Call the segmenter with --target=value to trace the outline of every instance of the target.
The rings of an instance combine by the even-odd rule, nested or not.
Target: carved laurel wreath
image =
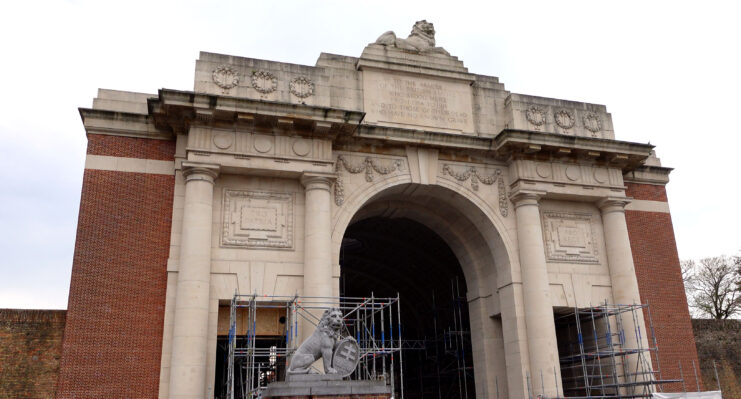
[[[269,94],[277,89],[277,78],[272,73],[263,70],[253,71],[251,82],[252,80],[252,87],[257,91],[263,94]]]
[[[315,86],[313,82],[309,79],[305,77],[297,77],[292,80],[289,84],[289,89],[291,93],[300,98],[306,98],[314,94]]]
[[[602,125],[601,118],[597,115],[593,113],[589,113],[584,115],[582,119],[583,124],[585,128],[594,134],[598,132],[602,129]]]
[[[501,169],[495,170],[494,174],[487,176],[482,176],[478,171],[476,167],[470,166],[463,172],[454,171],[451,165],[445,164],[443,167],[443,174],[447,174],[460,182],[464,182],[470,179],[471,181],[471,187],[474,191],[478,191],[480,182],[485,185],[492,185],[497,181],[497,187],[500,210],[500,214],[504,217],[508,217],[508,204],[504,180]]]
[[[341,206],[344,202],[344,186],[341,174],[340,173],[343,167],[348,173],[355,174],[365,172],[365,180],[372,183],[374,179],[374,171],[381,175],[385,175],[401,169],[402,161],[397,159],[392,161],[391,165],[385,166],[380,165],[377,160],[367,156],[360,164],[354,165],[341,155],[339,155],[335,164],[335,170],[338,174],[338,176],[334,186],[335,202],[337,206]]]
[[[213,70],[212,75],[212,79],[215,84],[223,89],[228,90],[238,85],[240,78],[237,70],[229,66],[223,65]]]
[[[537,127],[542,126],[546,121],[546,112],[540,107],[533,106],[526,110],[526,119],[532,124]]]
[[[564,129],[569,129],[573,127],[575,123],[575,118],[573,112],[568,110],[560,110],[554,113],[554,119],[558,126]]]

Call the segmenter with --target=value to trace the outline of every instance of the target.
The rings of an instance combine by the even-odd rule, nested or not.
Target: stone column
[[[176,291],[172,348],[170,371],[169,397],[173,399],[197,398],[202,399],[206,394],[206,362],[211,262],[212,207],[214,181],[219,171],[219,166],[186,162],[182,162],[182,171],[185,181],[185,192],[177,287]]]
[[[304,173],[300,179],[305,188],[305,204],[304,243],[304,285],[303,296],[328,297],[333,295],[331,231],[331,200],[330,189],[335,175],[318,173]],[[302,336],[306,338],[314,329],[303,328]],[[317,312],[319,317],[322,312]]]
[[[602,214],[606,253],[609,267],[613,297],[614,302],[619,305],[632,305],[641,303],[637,279],[632,254],[625,215],[625,207],[630,201],[625,198],[606,198],[597,202]],[[623,313],[621,319],[623,329],[625,333],[625,347],[629,349],[648,348],[648,341],[642,311],[636,311],[634,320],[632,312]],[[627,359],[627,373],[635,373],[638,365],[638,355],[629,355]],[[649,368],[651,364],[650,356],[647,351],[643,356]],[[643,376],[639,376],[638,380],[643,380]]]
[[[544,392],[548,397],[562,396],[562,389],[554,318],[544,248],[540,214],[538,201],[542,193],[536,192],[519,192],[512,197],[516,213],[517,232],[523,291],[524,312],[529,355],[531,388],[533,396]],[[558,389],[555,385],[558,380]]]

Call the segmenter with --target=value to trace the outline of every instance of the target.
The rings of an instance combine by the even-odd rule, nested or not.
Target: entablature
[[[501,154],[506,154],[513,159],[535,159],[546,160],[550,159],[571,160],[585,159],[595,163],[607,166],[619,167],[625,172],[633,170],[642,165],[651,154],[654,145],[606,139],[562,135],[520,130],[505,130],[493,139],[492,149]]]
[[[363,112],[334,108],[224,96],[165,89],[160,89],[158,98],[149,99],[149,112],[154,118],[155,125],[163,129],[168,129],[180,133],[187,133],[192,125],[239,129],[296,135],[305,135],[332,138],[340,134],[352,134],[364,116]]]
[[[84,108],[79,108],[79,112],[87,135],[96,134],[155,139],[170,140],[174,137],[169,130],[161,130],[156,128],[150,115],[129,112]]]

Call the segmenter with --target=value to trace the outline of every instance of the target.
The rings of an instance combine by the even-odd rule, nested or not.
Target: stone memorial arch
[[[224,306],[236,292],[263,295],[340,296],[349,231],[372,237],[382,249],[384,239],[395,240],[396,250],[384,249],[361,271],[389,289],[413,289],[419,294],[401,298],[422,313],[426,303],[415,296],[432,288],[422,283],[460,274],[464,282],[477,398],[524,398],[531,394],[563,397],[562,336],[555,320],[562,311],[608,304],[651,304],[666,377],[672,377],[674,364],[697,359],[685,303],[665,189],[671,168],[662,167],[651,145],[617,140],[606,106],[510,93],[496,77],[474,74],[435,42],[432,24],[420,20],[406,40],[389,31],[355,57],[321,53],[315,67],[201,52],[192,91],[161,89],[155,94],[100,90],[92,108],[79,109],[89,138],[58,396],[197,398],[218,396],[217,346],[226,332]],[[409,268],[394,258],[401,251],[433,252],[427,241],[451,254],[443,264],[430,257]],[[626,331],[646,331],[643,311],[619,321]],[[649,347],[646,335],[625,334],[624,347]],[[282,326],[268,316],[260,327],[269,335],[280,335]],[[660,296],[652,288],[659,284],[666,289]],[[631,368],[639,360],[628,358]]]

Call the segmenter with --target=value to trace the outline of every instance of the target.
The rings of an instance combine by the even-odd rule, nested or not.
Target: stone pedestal
[[[262,394],[262,398],[285,398],[290,397],[291,399],[304,398],[306,399],[318,397],[326,398],[330,397],[345,398],[365,398],[371,395],[376,398],[391,398],[391,388],[383,381],[363,381],[343,380],[342,377],[336,375],[314,374],[307,375],[292,375],[288,377],[286,381],[270,383],[267,388]]]

